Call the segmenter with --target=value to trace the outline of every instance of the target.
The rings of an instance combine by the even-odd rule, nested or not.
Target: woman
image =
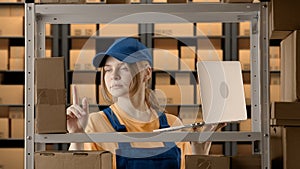
[[[74,91],[74,104],[67,109],[68,121],[68,130],[70,133],[83,132],[91,133],[96,132],[151,132],[155,129],[182,125],[182,122],[176,116],[169,114],[165,114],[163,109],[160,107],[153,91],[148,88],[152,73],[151,64],[152,66],[152,58],[150,52],[144,45],[134,38],[122,38],[115,41],[105,53],[100,53],[96,55],[93,61],[94,66],[103,68],[102,82],[104,82],[103,89],[103,96],[107,101],[111,103],[110,107],[102,111],[89,114],[87,99],[82,99],[82,108],[78,105],[76,97],[76,87]],[[133,168],[137,169],[144,168],[162,168],[183,169],[185,165],[184,158],[186,154],[192,154],[192,148],[194,153],[201,154],[208,154],[210,143],[198,143],[180,142],[178,143],[142,142],[136,143],[71,143],[69,150],[76,150],[80,149],[91,150],[108,150],[116,154],[113,159],[114,168],[120,169],[127,168]],[[210,126],[210,131],[217,128]]]

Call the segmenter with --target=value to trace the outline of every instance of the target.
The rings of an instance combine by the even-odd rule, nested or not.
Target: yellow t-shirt
[[[109,107],[115,114],[122,125],[125,125],[128,132],[151,132],[155,129],[159,129],[159,120],[156,114],[153,114],[149,122],[139,121],[131,117],[126,113],[119,108],[115,103]],[[102,132],[115,132],[114,128],[111,125],[105,114],[101,111],[99,112],[91,113],[89,116],[88,124],[85,130],[87,133]],[[84,143],[85,150],[106,150],[111,152],[115,154],[115,150],[119,147],[117,143]],[[185,169],[185,155],[191,154],[192,150],[189,142],[176,142],[177,147],[181,149],[181,169]],[[162,147],[165,145],[160,142],[135,142],[131,143],[132,147],[147,148],[158,147]],[[167,119],[169,126],[178,126],[183,124],[180,119],[175,116],[170,114],[166,114]],[[114,154],[113,163],[113,168],[116,169],[116,159]]]

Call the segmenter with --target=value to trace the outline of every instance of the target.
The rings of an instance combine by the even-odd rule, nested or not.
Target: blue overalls
[[[175,143],[171,142],[164,142],[165,147],[147,148],[137,148],[131,147],[130,143],[126,142],[117,143],[119,147],[116,151],[116,157],[117,169],[180,169],[181,159],[181,150],[177,147]],[[118,132],[126,132],[127,130],[125,126],[120,124],[120,123],[113,111],[109,108],[103,109],[103,111],[107,117],[114,129]],[[159,117],[160,127],[158,128],[165,128],[169,127],[165,113],[158,113]]]

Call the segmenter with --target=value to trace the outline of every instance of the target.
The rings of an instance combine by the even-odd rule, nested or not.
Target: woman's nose
[[[112,74],[112,79],[116,80],[120,79],[120,75],[118,70],[114,70]]]

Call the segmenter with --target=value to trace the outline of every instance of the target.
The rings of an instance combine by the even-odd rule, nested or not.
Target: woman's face
[[[132,79],[132,76],[129,68],[127,64],[116,59],[112,57],[108,57],[106,61],[106,63],[104,67],[104,78],[106,87],[112,96],[117,98],[120,97],[125,97],[123,96],[129,97],[129,87],[131,83]]]

